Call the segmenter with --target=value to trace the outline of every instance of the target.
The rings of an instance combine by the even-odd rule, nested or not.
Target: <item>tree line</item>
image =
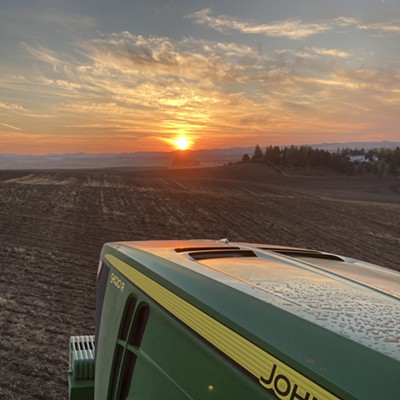
[[[264,163],[271,166],[284,168],[299,167],[307,168],[322,167],[331,169],[343,175],[348,176],[364,175],[368,174],[381,176],[386,175],[393,175],[398,176],[400,173],[400,148],[399,146],[394,149],[383,148],[370,150],[345,148],[332,152],[320,149],[315,149],[310,146],[287,146],[283,147],[277,146],[267,146],[264,151],[257,144],[252,155],[244,154],[240,163]]]

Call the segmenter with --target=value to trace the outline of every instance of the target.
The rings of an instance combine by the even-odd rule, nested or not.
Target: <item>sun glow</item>
[[[173,142],[177,149],[182,150],[187,150],[190,146],[193,143],[184,136],[179,136],[179,137],[173,140]]]

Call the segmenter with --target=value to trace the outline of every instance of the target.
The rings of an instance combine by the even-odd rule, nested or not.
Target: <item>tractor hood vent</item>
[[[256,253],[250,250],[234,250],[228,249],[230,250],[207,251],[192,252],[187,255],[196,260],[201,260],[221,258],[228,258],[251,257],[257,257]]]
[[[70,353],[69,368],[72,373],[74,380],[90,380],[94,379],[95,351],[95,338],[92,334],[91,336],[70,336]]]

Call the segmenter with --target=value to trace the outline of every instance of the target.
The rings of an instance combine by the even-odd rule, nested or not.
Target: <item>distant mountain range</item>
[[[124,167],[170,167],[174,165],[185,165],[183,161],[191,161],[186,163],[193,166],[198,165],[204,166],[219,165],[239,161],[244,154],[252,155],[255,147],[235,147],[237,148],[217,149],[209,149],[181,152],[182,151],[160,152],[140,152],[115,154],[111,153],[98,154],[80,153],[53,154],[41,155],[24,155],[0,154],[0,169],[86,169],[101,168]],[[310,147],[333,151],[343,148],[359,149],[363,148],[367,150],[375,148],[395,148],[400,145],[400,142],[385,142],[364,142],[330,143],[314,144]]]
[[[339,148],[340,149],[345,148],[356,149],[360,149],[362,148],[367,151],[371,149],[378,148],[385,148],[394,149],[399,146],[400,148],[400,141],[382,141],[380,142],[355,142],[333,143],[327,143],[315,144],[311,145],[311,147],[329,151],[335,151]]]
[[[0,169],[84,169],[101,168],[124,167],[169,167],[173,165],[175,160],[179,160],[184,156],[184,160],[193,160],[192,165],[219,165],[240,160],[243,154],[252,152],[254,148],[232,148],[228,149],[219,149],[188,151],[155,152],[113,153],[96,154],[82,153],[52,154],[42,155],[22,155],[0,154]]]

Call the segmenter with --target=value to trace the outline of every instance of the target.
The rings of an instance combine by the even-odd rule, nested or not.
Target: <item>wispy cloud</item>
[[[331,24],[334,25],[345,27],[352,26],[357,26],[361,23],[358,18],[347,16],[340,16],[342,17],[333,18],[335,19],[331,20]]]
[[[0,109],[10,110],[17,111],[27,111],[24,107],[19,104],[11,103],[7,103],[0,101]]]
[[[360,29],[367,30],[372,30],[377,31],[383,33],[400,34],[400,21],[393,21],[395,22],[383,23],[359,24],[356,26]]]
[[[22,41],[21,46],[21,47],[26,50],[27,53],[31,55],[32,58],[39,60],[46,63],[50,63],[53,65],[63,64],[62,63],[61,59],[57,56],[55,52],[40,45],[32,46]]]
[[[342,58],[348,58],[352,55],[348,52],[347,52],[337,49],[317,48],[313,47],[312,50],[315,53],[320,55],[327,56]]]
[[[94,28],[97,22],[95,18],[91,17],[85,17],[80,15],[67,13],[66,12],[46,11],[42,10],[41,12],[34,11],[29,14],[29,18],[39,23],[44,24],[48,24],[56,26],[58,28],[62,27],[65,31],[66,28],[73,29],[85,29]]]
[[[313,23],[305,22],[299,19],[289,19],[281,21],[275,21],[268,23],[256,23],[225,15],[213,15],[209,8],[205,8],[185,17],[194,21],[199,24],[208,26],[220,32],[224,32],[235,31],[246,34],[262,34],[271,37],[285,37],[291,39],[303,39],[318,34],[329,31],[336,27],[351,27],[361,30],[367,30],[393,34],[400,34],[400,22],[396,21],[375,23],[365,23],[354,17],[344,16],[328,20],[323,20]]]
[[[293,39],[300,39],[326,31],[332,29],[326,22],[316,23],[306,23],[296,19],[291,19],[283,21],[277,21],[267,24],[257,24],[245,21],[224,15],[216,16],[212,15],[211,10],[206,8],[187,16],[187,18],[193,19],[196,23],[209,26],[221,32],[225,32],[231,30],[237,31],[248,34],[262,34],[273,37],[287,37]]]
[[[12,129],[13,130],[22,131],[22,129],[15,126],[9,124],[3,123],[0,122],[0,126],[2,126],[6,128]]]
[[[334,25],[345,27],[353,27],[357,29],[362,30],[376,31],[381,33],[394,34],[400,34],[400,20],[397,20],[385,22],[371,22],[367,23],[360,20],[354,17],[338,17],[340,18],[333,19],[331,23]]]

